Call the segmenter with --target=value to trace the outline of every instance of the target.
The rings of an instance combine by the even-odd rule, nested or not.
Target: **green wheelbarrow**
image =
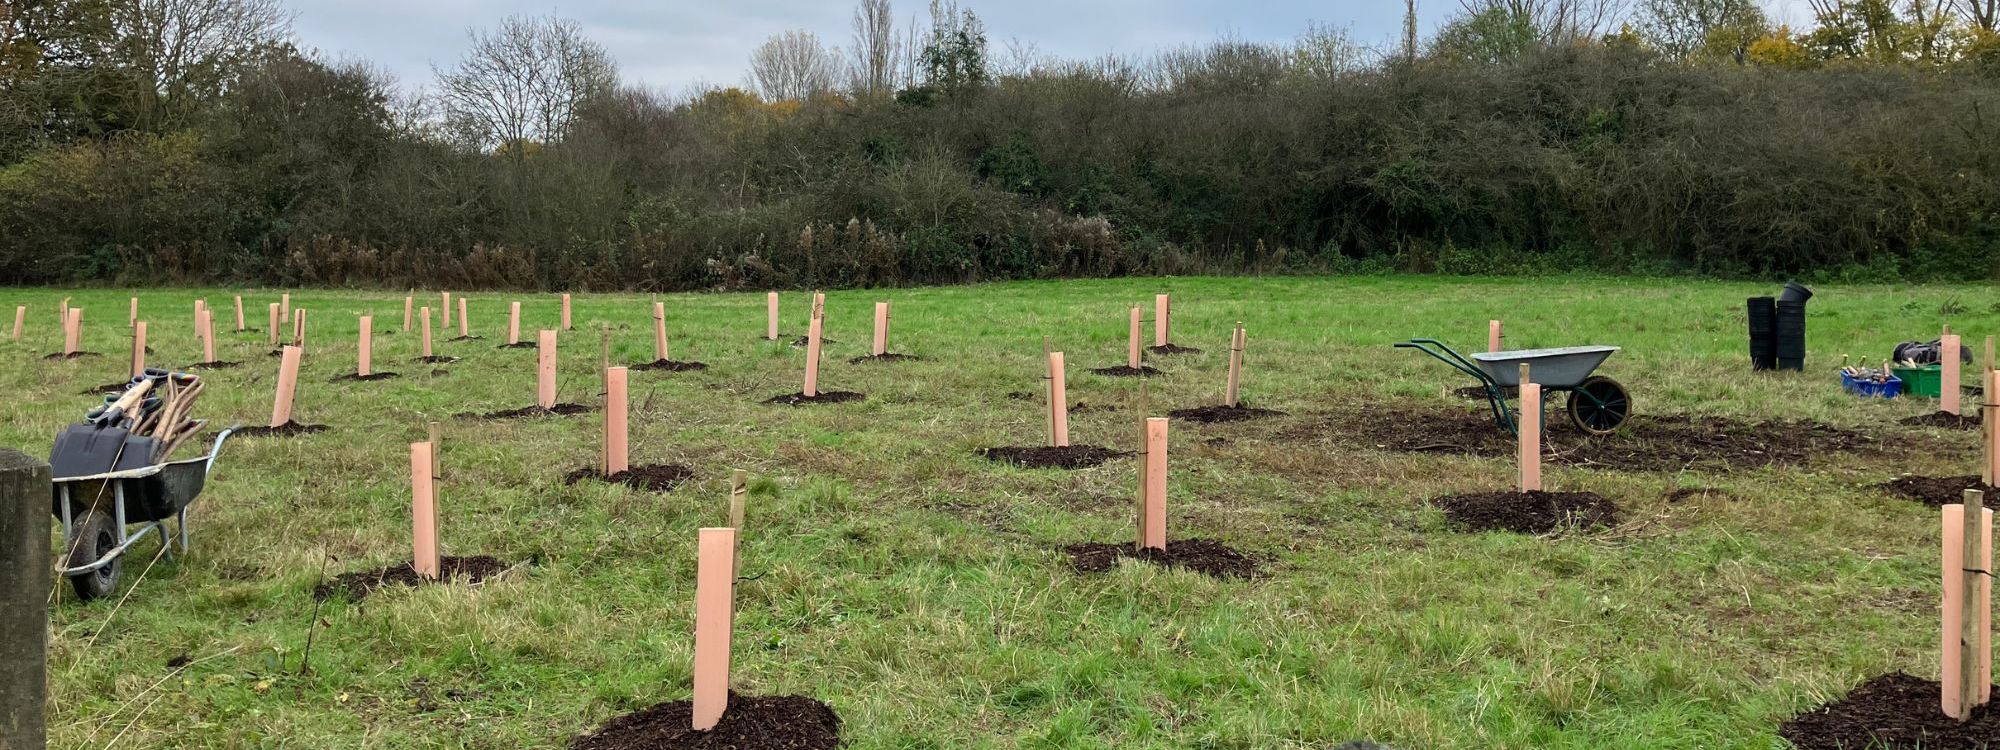
[[[1615,380],[1594,374],[1596,369],[1620,348],[1612,346],[1587,346],[1477,353],[1468,358],[1435,339],[1420,338],[1394,344],[1398,348],[1408,348],[1418,350],[1475,379],[1483,388],[1497,425],[1511,433],[1519,433],[1516,415],[1506,404],[1505,388],[1519,386],[1520,365],[1530,365],[1532,380],[1546,391],[1560,391],[1568,394],[1566,412],[1571,423],[1587,434],[1602,435],[1616,431],[1630,416],[1632,400],[1626,388]]]

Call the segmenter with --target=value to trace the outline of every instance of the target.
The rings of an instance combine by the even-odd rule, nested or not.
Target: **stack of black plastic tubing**
[[[1752,366],[1756,370],[1803,370],[1806,353],[1805,329],[1806,325],[1805,310],[1807,301],[1814,294],[1811,290],[1795,282],[1789,282],[1779,297],[1757,297],[1748,299],[1748,320]]]

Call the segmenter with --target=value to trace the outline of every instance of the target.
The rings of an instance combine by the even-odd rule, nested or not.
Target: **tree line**
[[[1753,0],[1454,0],[1451,21],[1424,37],[1413,0],[1400,38],[1370,44],[1319,24],[1280,44],[1228,38],[1141,55],[1059,60],[1020,40],[992,41],[974,10],[942,0],[903,20],[888,0],[860,0],[844,47],[798,29],[746,52],[746,84],[671,95],[622,83],[614,59],[572,20],[520,15],[470,30],[464,56],[412,85],[367,64],[301,50],[280,0],[0,0],[0,283],[239,283],[663,290],[906,284],[1165,273],[1407,272],[1490,273],[1589,272],[1874,280],[2000,278],[2000,0],[1813,0],[1810,29],[1774,24]]]

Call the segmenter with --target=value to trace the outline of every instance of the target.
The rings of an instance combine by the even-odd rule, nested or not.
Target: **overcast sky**
[[[405,87],[428,85],[433,64],[450,65],[464,49],[468,27],[489,26],[508,15],[553,13],[576,20],[617,58],[625,82],[680,92],[699,85],[734,85],[744,82],[749,52],[768,36],[791,28],[813,31],[829,44],[848,44],[852,0],[569,0],[557,4],[542,0],[287,0],[297,15],[295,30],[303,45],[336,58],[365,58],[393,73]],[[1358,42],[1383,45],[1399,37],[1403,2],[1393,0],[961,0],[982,18],[996,50],[1013,38],[1032,43],[1039,52],[1064,58],[1089,58],[1111,53],[1134,55],[1230,35],[1252,41],[1285,41],[1315,22],[1347,29]],[[1418,0],[1427,35],[1459,6],[1459,0]],[[1779,20],[1799,25],[1805,0],[1766,0]],[[924,11],[928,0],[895,0],[899,24]]]

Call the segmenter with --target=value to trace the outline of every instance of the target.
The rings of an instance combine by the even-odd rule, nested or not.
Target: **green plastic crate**
[[[1893,367],[1892,372],[1905,383],[1905,394],[1936,399],[1941,397],[1942,387],[1941,377],[1942,369],[1941,365],[1931,365],[1920,367]]]

